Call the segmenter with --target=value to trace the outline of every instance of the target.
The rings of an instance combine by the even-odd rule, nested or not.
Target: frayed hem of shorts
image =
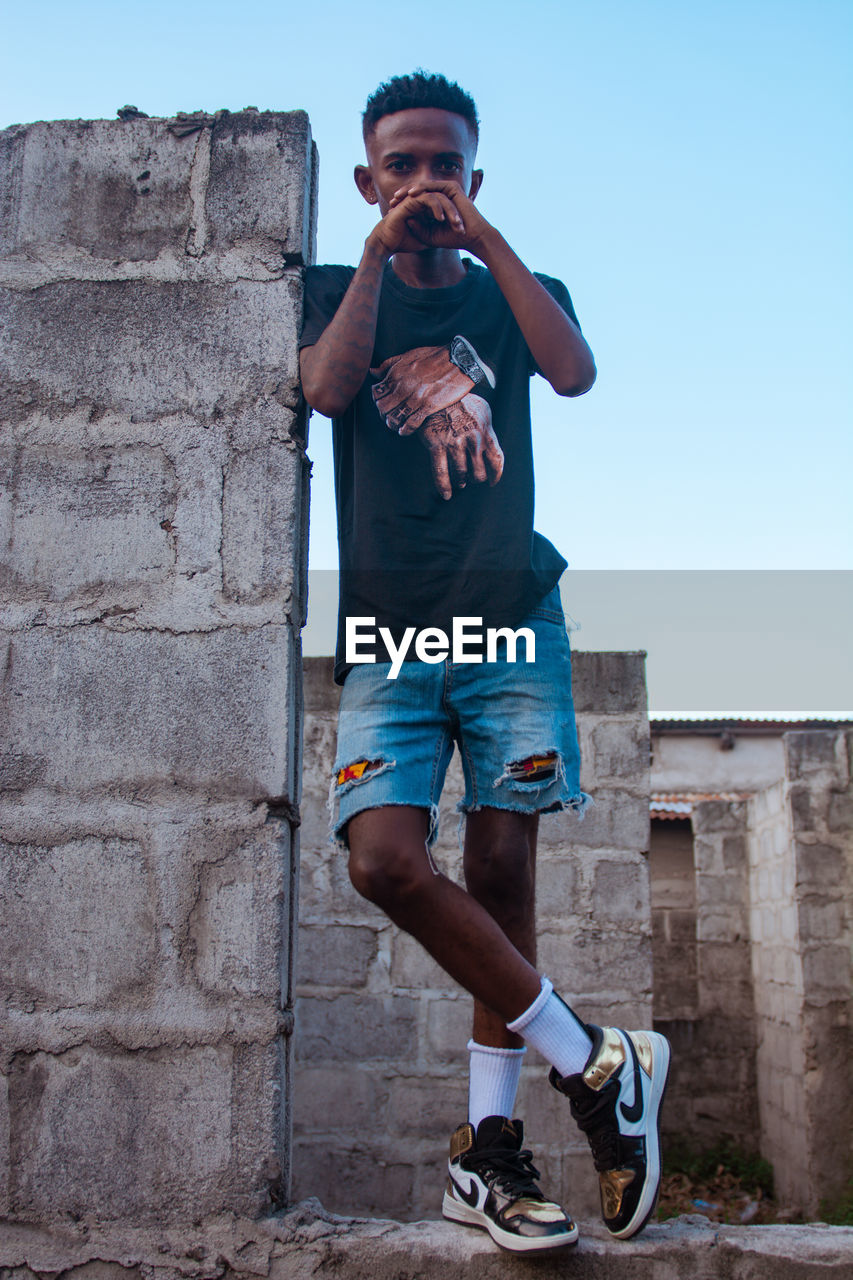
[[[506,811],[545,815],[555,814],[562,811],[569,811],[575,813],[579,821],[583,820],[588,809],[596,804],[594,798],[582,791],[573,797],[565,800],[559,799],[539,808],[534,805],[524,805],[493,801],[466,805],[464,801],[457,803],[456,810],[463,819],[467,814],[477,812],[485,808],[493,808]]]
[[[389,807],[412,807],[424,809],[429,809],[430,821],[426,842],[428,851],[432,849],[438,837],[439,831],[439,808],[437,804],[424,805],[409,801],[392,801],[386,800],[379,803],[367,803],[350,813],[344,818],[330,824],[328,837],[329,843],[342,852],[349,853],[349,848],[345,840],[340,833],[354,817],[363,812],[373,809]],[[432,868],[436,870],[434,863]]]

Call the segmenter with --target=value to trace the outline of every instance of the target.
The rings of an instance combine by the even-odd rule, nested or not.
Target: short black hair
[[[472,97],[455,82],[451,82],[444,75],[427,73],[417,68],[411,75],[394,77],[380,85],[368,98],[362,117],[363,134],[366,139],[375,129],[377,123],[382,117],[404,110],[416,108],[436,108],[455,113],[463,117],[471,126],[475,139],[479,140],[479,121],[476,106]]]

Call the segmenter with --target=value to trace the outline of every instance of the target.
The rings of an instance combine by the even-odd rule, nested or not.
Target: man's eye
[[[448,160],[440,163],[439,168],[443,171],[456,172],[461,169],[461,164],[456,161]]]
[[[403,172],[409,167],[407,161],[403,160],[395,160],[390,162],[388,166],[390,170],[397,172]]]

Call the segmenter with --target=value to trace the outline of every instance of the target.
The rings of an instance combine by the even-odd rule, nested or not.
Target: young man
[[[533,530],[533,483],[528,378],[538,371],[560,396],[582,395],[593,383],[596,369],[563,284],[531,273],[474,204],[484,176],[474,166],[479,124],[472,99],[454,83],[419,72],[384,84],[369,98],[363,119],[367,164],[355,167],[357,189],[380,213],[357,267],[309,268],[300,359],[304,394],[310,406],[333,419],[341,575],[336,678],[343,686],[331,802],[339,807],[333,829],[356,889],[413,936],[474,998],[468,1120],[452,1137],[444,1216],[483,1227],[508,1250],[536,1252],[575,1243],[578,1230],[567,1213],[544,1197],[513,1110],[524,1045],[533,1044],[552,1064],[551,1083],[568,1097],[572,1115],[589,1139],[600,1180],[603,1218],[613,1235],[626,1238],[641,1230],[655,1206],[660,1176],[658,1116],[668,1070],[669,1048],[661,1035],[584,1025],[535,968],[534,871],[539,813],[585,807],[571,694],[571,661],[557,584],[567,562]],[[464,891],[439,872],[431,857],[440,791],[454,742],[460,749],[465,777]]]

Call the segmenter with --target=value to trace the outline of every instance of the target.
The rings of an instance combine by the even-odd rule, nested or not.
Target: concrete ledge
[[[538,1280],[572,1276],[592,1280],[768,1280],[812,1280],[853,1274],[853,1229],[815,1224],[791,1226],[724,1227],[695,1214],[650,1227],[636,1240],[622,1244],[609,1238],[600,1223],[581,1223],[581,1242],[574,1250],[549,1258],[523,1259],[500,1251],[484,1233],[443,1222],[396,1223],[377,1219],[348,1219],[326,1213],[316,1200],[307,1200],[281,1216],[255,1221],[228,1216],[206,1219],[185,1227],[99,1231],[80,1223],[52,1233],[12,1223],[0,1223],[0,1274],[11,1280],[79,1274],[79,1279],[120,1280],[227,1280],[231,1277],[269,1277],[273,1280],[306,1280],[333,1276],[338,1280],[443,1280],[465,1273],[467,1280],[500,1280],[504,1277],[536,1276]]]

